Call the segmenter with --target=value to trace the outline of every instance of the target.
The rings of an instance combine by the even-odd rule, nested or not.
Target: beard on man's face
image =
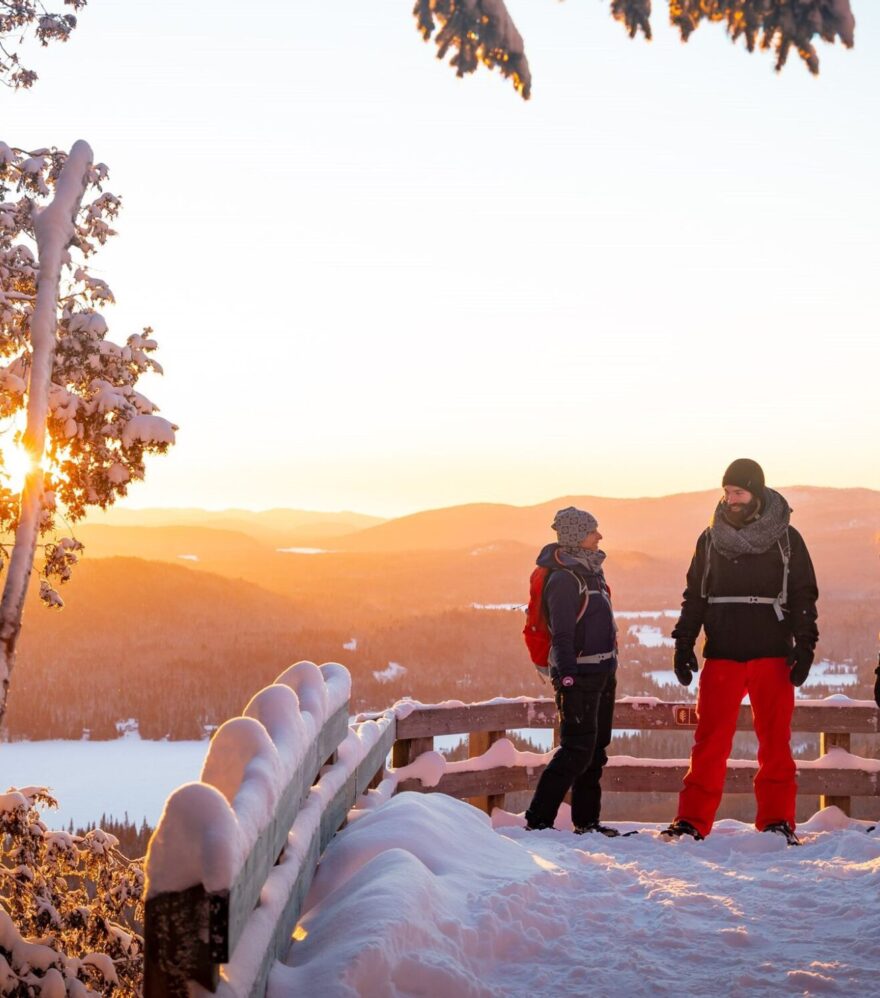
[[[737,502],[724,502],[725,510],[724,515],[728,522],[737,527],[744,525],[756,512],[758,504],[756,498],[747,503]]]

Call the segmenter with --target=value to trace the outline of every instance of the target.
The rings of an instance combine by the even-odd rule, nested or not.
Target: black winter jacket
[[[603,576],[590,573],[585,567],[580,565],[561,567],[556,557],[559,544],[548,544],[540,553],[536,564],[552,569],[544,585],[544,607],[552,640],[549,661],[550,677],[570,675],[575,676],[614,671],[617,665],[616,651],[617,647],[615,623],[608,588]],[[599,663],[577,663],[577,657],[614,652],[616,656]],[[577,616],[584,601],[580,593],[582,587],[592,590],[601,590],[605,595],[590,595],[584,616],[578,621]]]
[[[702,627],[705,631],[704,657],[746,661],[757,658],[786,656],[795,640],[813,649],[818,639],[816,603],[818,592],[814,569],[804,541],[798,531],[789,526],[790,554],[787,604],[783,608],[785,620],[779,621],[773,606],[764,604],[711,604],[701,595],[709,530],[700,535],[688,573],[681,614],[672,635],[675,639],[694,645]],[[711,545],[707,596],[746,596],[777,597],[782,589],[783,573],[782,555],[777,544],[760,555],[743,555],[731,560],[725,558]]]

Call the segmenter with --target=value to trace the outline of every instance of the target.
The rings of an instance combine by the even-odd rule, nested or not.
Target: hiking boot
[[[580,835],[590,833],[600,833],[608,837],[616,837],[621,834],[618,830],[609,826],[602,825],[599,821],[593,821],[586,825],[573,827],[574,834]]]
[[[665,829],[660,833],[660,837],[666,841],[678,840],[684,836],[688,836],[692,838],[696,841],[701,841],[705,837],[689,822],[682,819],[676,819]]]
[[[530,831],[553,830],[554,825],[539,821],[535,823],[526,822],[525,830]]]
[[[764,832],[769,832],[781,835],[786,839],[788,845],[793,846],[800,846],[801,843],[794,830],[787,821],[781,821],[768,824],[761,830]]]

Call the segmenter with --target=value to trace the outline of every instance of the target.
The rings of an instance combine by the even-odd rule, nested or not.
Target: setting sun
[[[11,491],[17,494],[23,490],[26,478],[34,465],[32,458],[25,448],[21,444],[16,442],[0,451],[0,475],[3,479],[3,484]]]

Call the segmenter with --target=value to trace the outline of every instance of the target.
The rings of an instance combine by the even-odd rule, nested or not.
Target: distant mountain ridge
[[[382,552],[428,550],[454,550],[504,540],[533,545],[553,540],[551,525],[556,510],[569,505],[590,510],[599,520],[607,547],[644,551],[660,556],[680,553],[683,544],[691,545],[706,524],[721,493],[718,489],[656,497],[624,498],[568,495],[527,506],[499,503],[471,503],[431,509],[389,519],[348,511],[333,513],[280,508],[262,511],[235,509],[211,511],[194,508],[113,509],[89,517],[85,526],[165,527],[192,526],[241,533],[271,544],[290,534],[296,539],[331,540],[333,551]],[[779,489],[794,509],[792,523],[806,534],[856,530],[871,536],[880,534],[880,491],[861,488],[833,488],[809,486],[787,486]]]
[[[336,548],[356,551],[449,550],[501,539],[536,544],[555,539],[551,527],[556,510],[571,505],[588,510],[597,516],[605,547],[644,551],[657,556],[680,554],[683,547],[692,547],[698,535],[707,524],[720,495],[720,488],[706,491],[658,497],[623,499],[589,496],[564,496],[531,506],[517,506],[502,504],[471,504],[425,511],[387,521],[337,539]],[[880,533],[880,492],[861,488],[839,489],[805,486],[779,488],[793,508],[792,524],[804,533],[822,536],[840,530],[861,532],[868,541]]]
[[[268,511],[258,526],[236,523],[237,529],[221,529],[220,514],[209,514],[188,524],[142,526],[86,525],[77,532],[87,544],[86,557],[135,556],[165,560],[235,578],[249,579],[275,592],[295,596],[308,592],[325,592],[331,603],[337,596],[380,611],[391,604],[390,591],[395,589],[404,603],[430,595],[442,605],[471,592],[469,599],[507,601],[518,598],[538,548],[555,539],[551,526],[556,510],[571,504],[592,511],[599,521],[610,579],[623,583],[615,592],[637,599],[666,591],[671,605],[676,605],[696,539],[709,520],[720,493],[719,489],[661,497],[618,499],[589,496],[564,496],[531,506],[479,503],[424,511],[378,523],[366,516],[367,526],[344,529],[343,520],[360,514],[337,514],[335,536],[271,529],[270,522],[293,523],[300,511]],[[815,562],[823,595],[861,598],[880,593],[880,491],[794,486],[779,489],[793,507],[792,524],[803,534]],[[154,518],[180,516],[180,511],[149,511]],[[312,513],[311,525],[319,524],[327,514]]]
[[[89,527],[171,527],[191,525],[238,532],[267,543],[293,543],[319,540],[342,535],[384,523],[383,518],[350,511],[328,512],[280,508],[257,511],[233,508],[215,511],[189,507],[175,508],[150,508],[144,509],[112,508],[106,511],[91,513],[85,523]]]

